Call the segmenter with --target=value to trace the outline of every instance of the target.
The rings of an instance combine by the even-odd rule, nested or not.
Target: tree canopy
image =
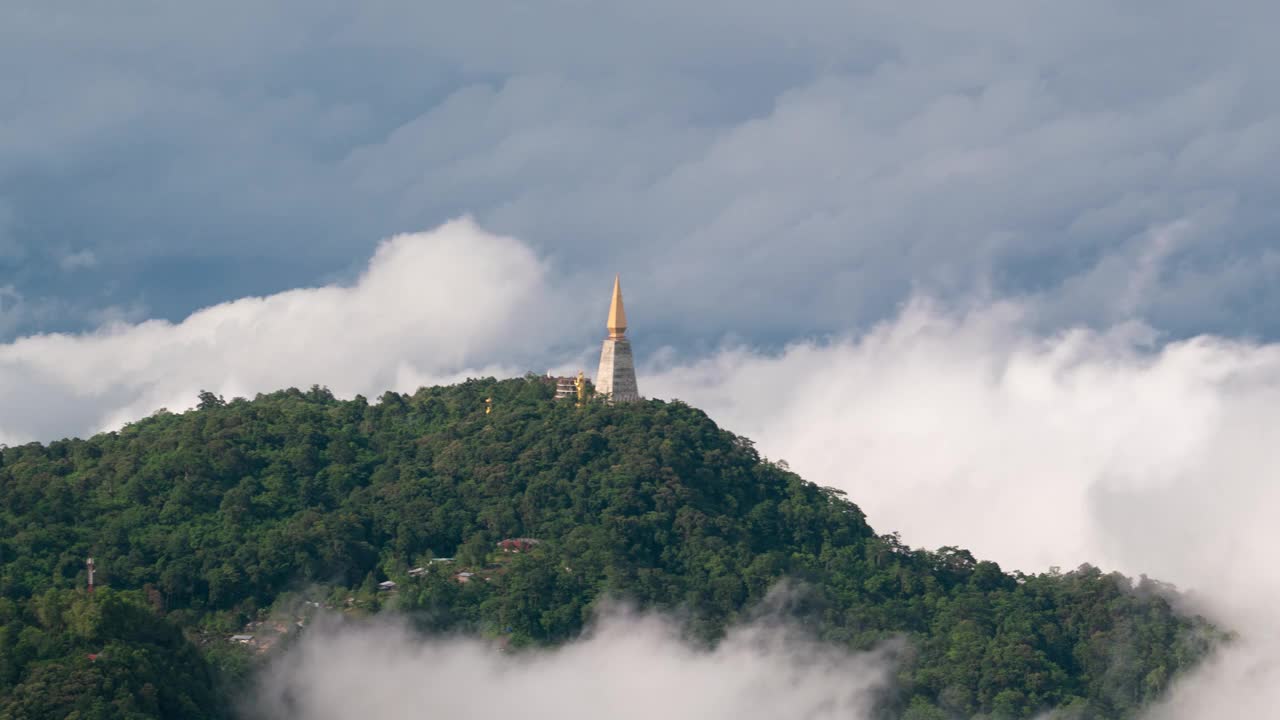
[[[553,400],[554,388],[533,376],[514,380],[472,380],[458,385],[342,401],[319,387],[227,401],[208,392],[190,413],[163,413],[92,438],[6,448],[0,457],[0,717],[221,717],[232,713],[225,695],[252,670],[254,659],[225,638],[319,587],[337,612],[371,612],[390,604],[418,619],[426,631],[464,631],[497,638],[514,649],[573,640],[607,598],[681,613],[692,642],[714,643],[783,580],[796,589],[785,612],[822,640],[858,649],[903,636],[911,649],[882,704],[886,717],[921,719],[954,717],[1025,718],[1054,707],[1079,718],[1128,718],[1205,655],[1217,633],[1199,618],[1178,615],[1167,587],[1085,567],[1067,573],[1011,574],[955,546],[925,552],[873,531],[862,512],[839,491],[818,486],[761,457],[750,441],[718,428],[703,412],[677,401],[582,406]],[[87,556],[97,560],[99,591],[85,593]],[[497,549],[506,537],[538,540],[517,553]]]

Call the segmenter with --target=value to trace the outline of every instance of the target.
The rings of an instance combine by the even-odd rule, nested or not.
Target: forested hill
[[[572,640],[606,595],[681,613],[695,642],[712,642],[784,577],[800,588],[795,620],[826,640],[861,649],[900,635],[912,646],[884,706],[886,718],[1027,717],[1048,708],[1071,707],[1071,717],[1121,718],[1154,698],[1207,651],[1205,625],[1174,613],[1164,589],[1084,567],[1072,573],[1014,577],[960,549],[912,550],[872,531],[860,510],[837,491],[816,486],[758,455],[749,441],[718,428],[705,414],[684,404],[652,401],[617,406],[552,400],[553,387],[534,377],[507,381],[473,380],[457,386],[341,402],[322,389],[292,390],[231,402],[203,393],[198,411],[165,413],[94,438],[6,448],[0,458],[0,718],[218,717],[231,714],[225,697],[264,654],[226,639],[255,622],[304,607],[359,616],[390,605],[419,618],[425,630],[465,630],[517,648]],[[99,590],[87,595],[84,560],[94,556]],[[499,540],[532,537],[519,554],[498,551]],[[288,621],[283,646],[299,632]]]

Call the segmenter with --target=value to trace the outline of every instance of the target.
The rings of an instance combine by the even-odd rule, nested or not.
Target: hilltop
[[[94,438],[6,448],[0,459],[0,717],[221,717],[231,713],[225,697],[253,670],[256,654],[227,638],[288,610],[287,637],[315,611],[370,613],[394,606],[429,631],[462,631],[491,637],[514,650],[573,640],[606,597],[681,614],[692,642],[713,643],[783,580],[798,588],[788,613],[822,640],[858,649],[903,636],[912,648],[883,704],[886,716],[925,720],[953,717],[1021,718],[1059,707],[1080,718],[1127,718],[1207,653],[1214,633],[1203,620],[1177,614],[1167,588],[1086,567],[1065,574],[1013,575],[956,547],[927,551],[905,547],[894,534],[876,534],[858,507],[837,490],[818,486],[761,457],[750,441],[719,428],[703,412],[679,402],[644,401],[618,405],[553,400],[554,387],[534,378],[477,381],[344,402],[320,387],[225,401],[205,392],[196,411],[163,413]],[[97,561],[99,590],[87,595],[84,558]]]

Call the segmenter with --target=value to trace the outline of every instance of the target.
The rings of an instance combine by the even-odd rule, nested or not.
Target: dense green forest
[[[225,401],[205,392],[196,411],[163,413],[94,438],[5,448],[0,463],[0,718],[230,717],[229,693],[242,685],[264,653],[227,639],[252,624],[287,615],[285,646],[314,612],[361,615],[394,606],[430,631],[463,631],[492,639],[514,651],[572,640],[606,598],[679,613],[692,642],[713,643],[783,579],[795,589],[785,612],[821,639],[859,649],[904,636],[911,647],[882,706],[886,718],[1024,718],[1053,707],[1074,718],[1127,718],[1207,653],[1217,633],[1202,620],[1176,614],[1167,588],[1084,567],[1069,573],[1009,574],[959,548],[919,551],[872,530],[861,511],[838,491],[808,483],[685,403],[652,401],[616,406],[553,400],[553,388],[538,378],[474,380],[455,386],[341,402],[321,387]],[[498,551],[505,538],[534,538],[540,542],[517,554]],[[97,591],[86,593],[87,556],[97,562]]]

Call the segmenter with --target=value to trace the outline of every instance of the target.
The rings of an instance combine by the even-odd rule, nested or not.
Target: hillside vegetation
[[[341,402],[321,388],[226,401],[205,392],[197,411],[158,415],[95,438],[4,448],[0,461],[0,718],[222,717],[231,713],[227,695],[254,667],[256,655],[226,638],[252,622],[306,605],[361,615],[390,605],[415,617],[425,630],[474,632],[515,648],[570,641],[607,597],[679,613],[693,642],[713,643],[784,578],[793,590],[786,611],[821,639],[859,649],[905,636],[911,648],[883,705],[885,716],[923,720],[959,717],[1024,718],[1053,707],[1079,718],[1128,718],[1207,652],[1213,632],[1201,620],[1177,615],[1165,588],[1088,568],[1063,574],[1013,575],[960,549],[914,550],[870,528],[859,508],[840,493],[805,481],[686,404],[649,401],[621,406],[557,402],[545,382],[531,378],[481,381]],[[541,541],[520,554],[497,552],[496,542],[517,536]],[[86,594],[85,557],[97,560],[99,590]],[[398,584],[393,592],[378,591],[385,579]]]

